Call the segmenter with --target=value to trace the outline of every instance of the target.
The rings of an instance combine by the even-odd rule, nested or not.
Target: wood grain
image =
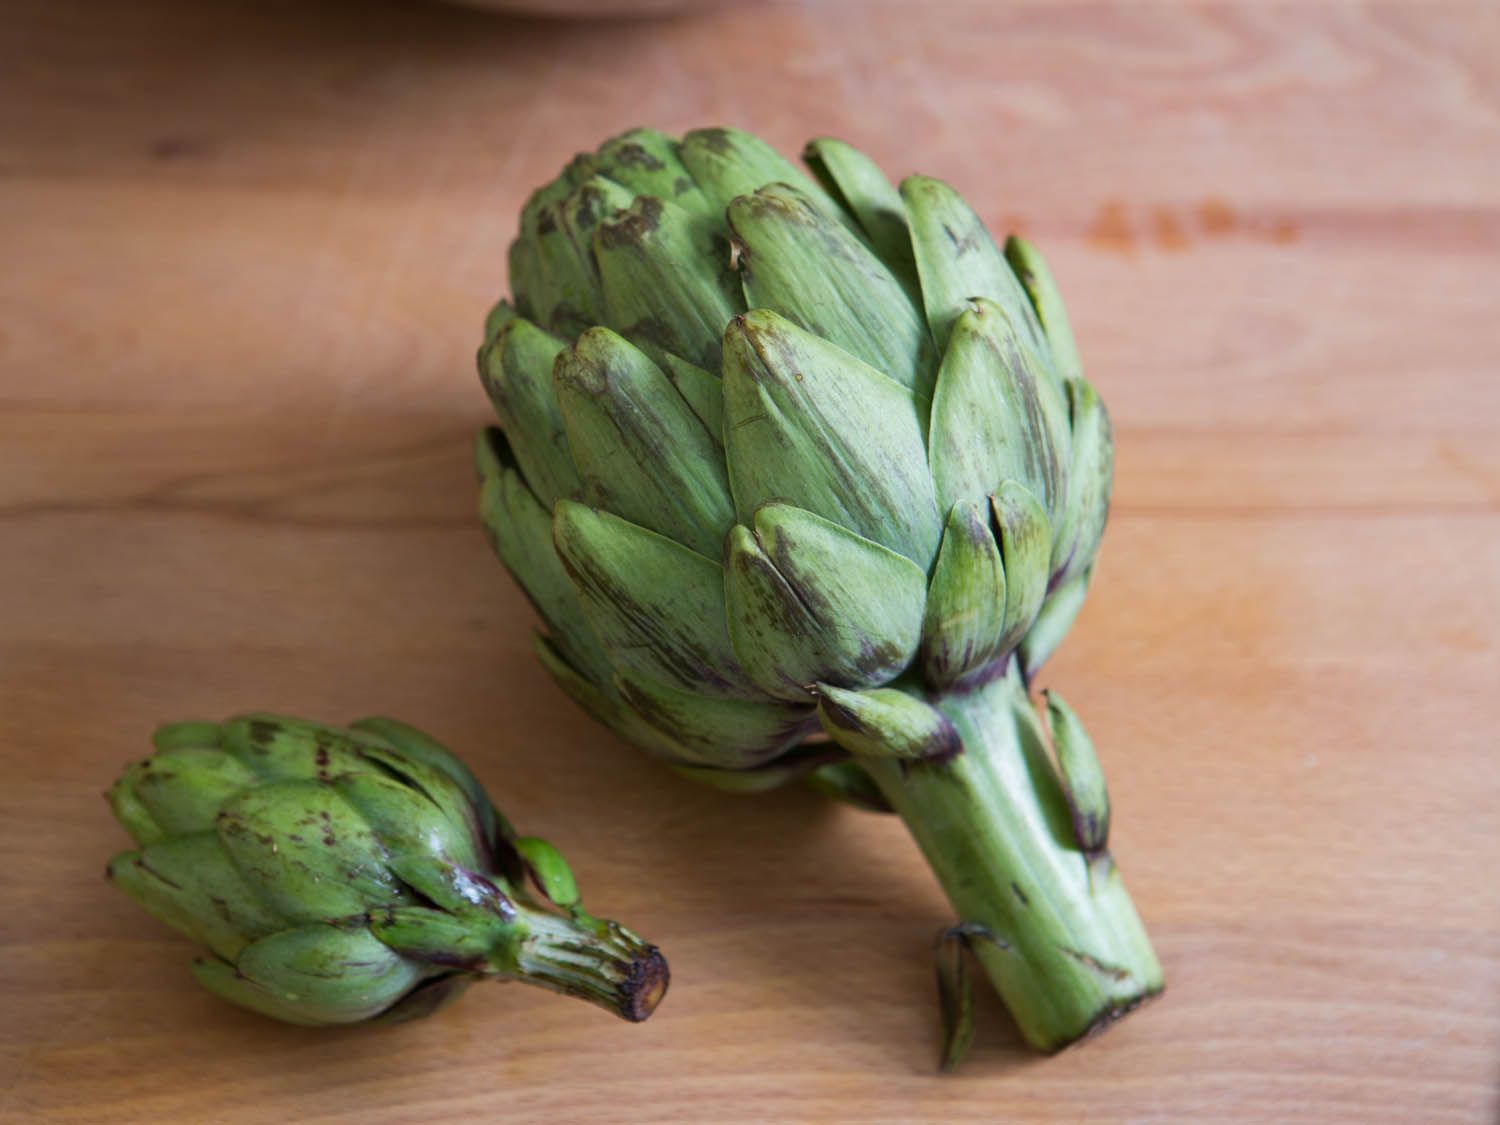
[[[694,18],[563,26],[395,1],[91,4],[35,0],[10,5],[0,53],[0,672],[0,1118],[21,1121],[1403,1121],[1493,1121],[1500,1075],[1500,781],[1496,644],[1500,629],[1500,13],[1494,5],[1022,5],[969,2],[736,5]],[[794,152],[807,135],[833,132],[864,146],[897,175],[919,168],[954,181],[997,227],[1020,227],[1043,244],[1064,284],[1088,365],[1119,427],[1118,498],[1097,586],[1078,627],[1047,675],[1089,721],[1114,789],[1117,851],[1168,969],[1168,995],[1098,1040],[1049,1061],[1028,1057],[990,1000],[972,1060],[956,1078],[937,1078],[929,941],[947,913],[899,823],[828,807],[801,791],[741,800],[698,789],[652,766],[569,707],[528,655],[529,613],[475,530],[467,440],[487,414],[470,358],[522,197],[577,148],[636,123],[740,123]],[[438,1019],[393,1029],[314,1033],[272,1025],[201,994],[184,970],[190,949],[103,884],[102,863],[125,842],[97,796],[160,720],[264,707],[338,720],[382,710],[428,727],[468,756],[519,823],[556,841],[574,861],[588,901],[663,943],[676,979],[658,1016],[638,1028],[522,988],[476,990]]]

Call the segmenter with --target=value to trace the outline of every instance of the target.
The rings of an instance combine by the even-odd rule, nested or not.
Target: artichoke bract
[[[998,247],[975,212],[944,182],[916,175],[894,187],[859,150],[827,138],[807,145],[811,179],[753,135],[709,128],[679,138],[636,129],[578,157],[527,202],[509,259],[512,296],[490,312],[478,368],[501,421],[477,442],[481,517],[495,549],[543,618],[536,653],[567,693],[627,739],[700,781],[752,790],[799,778],[861,807],[896,810],[909,827],[960,916],[939,942],[947,1066],[956,1063],[970,1032],[965,950],[979,960],[1033,1046],[1055,1050],[1106,1024],[1162,988],[1161,970],[1107,849],[1108,800],[1093,749],[1077,717],[1053,696],[1044,723],[1030,697],[1030,681],[1067,632],[1082,603],[1107,516],[1112,470],[1111,429],[1102,401],[1083,376],[1064,308],[1044,259],[1020,238]]]
[[[296,1025],[321,1026],[423,1017],[449,1001],[476,979],[521,980],[590,1001],[634,1022],[648,1018],[666,991],[669,971],[660,951],[621,926],[584,913],[570,869],[555,848],[537,837],[518,837],[465,765],[424,733],[389,719],[366,719],[344,729],[270,715],[250,715],[221,723],[175,723],[156,732],[156,753],[128,767],[106,795],[115,814],[139,847],[110,861],[108,878],[150,913],[208,950],[192,967],[201,985],[235,1004]]]

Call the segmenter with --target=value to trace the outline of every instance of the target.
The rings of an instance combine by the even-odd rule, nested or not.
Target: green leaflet
[[[603,177],[592,177],[573,189],[568,195],[540,212],[536,234],[536,250],[540,267],[556,300],[549,316],[543,322],[548,329],[570,337],[603,319],[607,305],[595,254],[594,231],[631,206],[633,193]]]
[[[940,349],[945,348],[953,326],[973,298],[987,298],[1000,306],[1042,368],[1050,373],[1050,355],[1029,299],[1009,264],[978,216],[957,192],[940,180],[914,175],[903,181],[899,190],[905,205],[928,321]]]
[[[419,793],[430,802],[435,815],[440,815],[469,842],[464,847],[473,847],[477,859],[487,838],[485,834],[488,824],[460,780],[436,758],[429,760],[424,756],[410,754],[394,747],[381,738],[372,740],[361,752],[371,768],[383,771]],[[433,848],[429,845],[418,849],[429,853]],[[390,842],[381,839],[382,848]]]
[[[716,373],[711,373],[670,353],[662,353],[662,367],[678,392],[701,422],[708,433],[719,446],[718,456],[722,459],[723,400],[721,380]]]
[[[583,613],[575,591],[552,543],[552,517],[536,498],[511,463],[505,436],[492,428],[480,434],[475,452],[482,482],[479,506],[481,520],[493,549],[518,582],[552,633],[559,648],[580,673],[598,683],[608,682],[610,665]]]
[[[475,838],[467,818],[456,818],[420,789],[372,771],[342,776],[333,784],[338,792],[359,814],[374,832],[381,846],[391,855],[412,854],[434,854],[452,863],[478,870],[483,864],[478,848],[480,841]]]
[[[393,1004],[425,975],[424,968],[407,961],[382,943],[365,928],[339,928],[323,923],[277,933],[245,948],[236,963],[239,974],[284,1003],[293,1003],[306,1020],[322,1024],[352,1023],[369,1018]]]
[[[666,734],[684,753],[684,761],[704,766],[752,768],[779,755],[808,732],[811,709],[768,700],[727,699],[676,690],[635,677],[620,675],[615,682],[625,702],[651,727]]]
[[[990,505],[962,499],[953,505],[929,586],[923,623],[922,658],[926,681],[936,687],[947,687],[1003,655],[1005,635],[1006,578],[1000,549],[991,530]]]
[[[680,158],[690,171],[696,183],[721,214],[736,197],[753,192],[768,183],[786,183],[817,200],[832,214],[838,210],[800,170],[764,141],[748,133],[728,128],[710,128],[691,131],[684,136],[679,147]]]
[[[444,911],[416,906],[400,906],[371,912],[368,930],[379,942],[406,958],[437,966],[482,971],[489,950],[497,935],[491,927],[475,926],[473,916],[458,918]]]
[[[278,715],[261,713],[236,716],[221,724],[225,749],[265,780],[325,779],[367,768],[361,756],[364,743],[360,738],[343,729]]]
[[[666,375],[649,357],[609,329],[597,328],[584,332],[573,349],[564,353],[555,370],[555,385],[570,441],[590,503],[680,542],[709,557],[718,559],[724,534],[735,518],[721,446]]]
[[[716,206],[695,183],[691,173],[678,154],[678,142],[670,136],[654,129],[636,128],[607,140],[599,149],[596,159],[598,171],[636,194],[648,194],[667,200],[689,211],[711,215],[722,224],[722,206]]]
[[[971,1047],[975,1028],[973,991],[968,968],[968,937],[961,923],[939,934],[935,950],[935,965],[942,1031],[942,1042],[939,1060],[940,1070],[948,1074],[958,1068]]]
[[[736,662],[725,624],[723,572],[719,564],[670,539],[608,513],[594,511],[585,505],[564,501],[555,509],[554,536],[557,549],[582,599],[586,615],[615,667],[672,687],[719,696],[755,696],[755,691]]]
[[[920,635],[925,586],[925,574],[909,560],[811,512],[783,504],[766,504],[755,512],[754,532],[740,524],[730,532],[725,574],[730,636],[742,664],[758,688],[779,698],[805,703],[815,682],[857,689],[885,683],[904,669],[915,652]]]
[[[219,723],[214,722],[192,721],[182,721],[161,725],[153,734],[153,744],[156,750],[183,748],[210,748],[222,746],[222,734]]]
[[[1058,586],[1047,595],[1035,620],[1022,641],[1017,652],[1023,678],[1029,683],[1062,642],[1082,608],[1092,572],[1090,568]]]
[[[742,522],[749,522],[759,505],[776,500],[805,508],[903,554],[925,570],[936,552],[942,525],[926,464],[922,419],[909,394],[901,386],[854,357],[774,313],[758,309],[735,319],[726,333],[724,366],[725,446],[736,509]]]
[[[1056,692],[1043,692],[1046,701],[1051,737],[1080,848],[1087,853],[1098,853],[1107,846],[1110,817],[1110,806],[1104,775],[1091,740],[1078,717]]]
[[[391,856],[390,866],[393,873],[402,883],[416,891],[433,905],[472,924],[487,928],[514,920],[516,907],[500,874],[495,877],[460,866],[435,855],[418,852],[407,852]],[[382,912],[391,909],[391,903],[377,907]],[[524,879],[524,873],[518,868],[515,875]]]
[[[912,293],[918,292],[916,269],[902,196],[869,157],[852,146],[832,138],[816,138],[805,147],[803,158],[821,184],[856,220],[871,248]]]
[[[385,851],[366,822],[331,786],[310,779],[273,782],[242,793],[225,804],[219,819],[218,834],[236,867],[266,903],[291,922],[306,923],[363,912],[369,906],[400,901],[405,895],[387,867]]]
[[[1050,574],[1051,538],[1050,526],[1045,512],[1034,496],[1022,486],[1011,480],[1003,483],[991,499],[1006,578],[1005,628],[999,651],[1009,651],[1020,642],[1036,617],[1046,593]]]
[[[535,191],[522,209],[520,235],[511,245],[509,253],[510,284],[518,311],[523,315],[544,325],[550,324],[560,296],[543,268],[538,246],[543,214],[573,188],[566,178],[560,177]],[[548,226],[555,226],[555,218],[548,216]]]
[[[523,859],[533,879],[544,895],[554,904],[566,908],[577,904],[580,896],[571,868],[557,849],[549,842],[538,837],[520,837],[515,842],[515,847]]]
[[[449,777],[467,797],[470,807],[478,813],[486,841],[513,838],[514,832],[508,822],[493,805],[479,780],[467,766],[444,746],[421,730],[391,718],[375,716],[361,719],[350,724],[350,729],[361,733],[374,735],[400,753],[402,757],[426,766]]]
[[[876,783],[863,768],[853,761],[841,761],[818,767],[807,776],[807,786],[826,797],[865,811],[890,814],[894,811]]]
[[[265,903],[234,865],[214,834],[210,831],[148,845],[139,852],[122,853],[110,861],[108,875],[112,882],[155,918],[224,957],[233,958],[246,943],[282,929],[286,922]]]
[[[479,351],[479,371],[511,448],[530,488],[548,509],[558,498],[580,496],[580,485],[553,386],[553,364],[566,345],[523,318],[508,322],[499,335]]]
[[[1082,367],[1064,303],[1047,262],[1036,248],[1019,236],[1010,236],[1005,243],[1004,255],[1028,296],[1047,339],[1058,376],[1066,383],[1083,378]]]
[[[842,747],[855,756],[937,761],[946,760],[961,751],[960,739],[950,720],[935,708],[906,692],[892,688],[879,688],[863,692],[847,691],[821,683],[818,687],[818,712],[824,731]]]
[[[1067,410],[1048,374],[1038,369],[1018,339],[1015,325],[1002,308],[989,300],[975,299],[955,321],[941,368],[931,414],[929,455],[939,503],[946,507],[959,500],[983,498],[1006,479],[1021,482],[1059,522],[1066,507]]]
[[[744,794],[765,792],[791,782],[808,778],[818,767],[836,757],[829,747],[816,745],[808,747],[794,747],[767,764],[753,768],[725,768],[673,765],[674,772],[683,777],[725,792]]]
[[[640,196],[628,210],[611,221],[600,224],[594,236],[594,249],[602,284],[605,314],[598,319],[659,360],[668,351],[712,371],[720,366],[721,336],[725,323],[743,308],[738,282],[730,269],[728,249],[718,258],[704,251],[700,222],[685,210],[653,196]]]
[[[739,267],[747,306],[753,309],[769,309],[821,337],[903,385],[922,401],[930,398],[937,356],[926,323],[905,286],[860,240],[805,197],[781,184],[772,184],[732,201],[727,214],[739,253]]]
[[[165,834],[175,836],[212,831],[221,802],[259,780],[256,774],[229,754],[217,748],[180,747],[159,751],[117,784],[129,784],[135,797]]]
[[[167,839],[167,834],[156,822],[145,805],[140,801],[135,792],[135,781],[147,766],[146,761],[128,765],[120,777],[107,791],[105,796],[113,814],[138,846],[143,846]]]
[[[671,761],[687,756],[686,751],[670,739],[666,734],[651,727],[617,697],[612,683],[605,689],[589,681],[579,674],[543,634],[535,631],[532,635],[533,649],[541,663],[561,689],[591,716],[618,733],[622,737],[651,755]]]
[[[1066,582],[1093,566],[1107,520],[1112,488],[1113,444],[1111,424],[1103,403],[1091,385],[1081,378],[1067,384],[1072,424],[1072,458],[1068,504],[1053,553],[1053,565],[1056,582]]]
[[[482,342],[487,344],[494,340],[505,327],[512,321],[519,318],[520,314],[509,301],[502,300],[493,305],[485,320]]]

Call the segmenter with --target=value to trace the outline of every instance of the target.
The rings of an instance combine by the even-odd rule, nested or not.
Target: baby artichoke
[[[516,836],[469,770],[431,737],[390,719],[365,719],[345,729],[268,715],[251,715],[221,723],[175,723],[156,732],[156,753],[128,768],[107,794],[111,807],[140,849],[115,856],[108,877],[146,910],[208,950],[192,967],[201,985],[238,1005],[297,1025],[324,1026],[371,1020],[402,1020],[428,1015],[478,979],[521,980],[588,1000],[634,1022],[647,1019],[666,991],[669,970],[659,950],[614,922],[593,918],[581,909],[572,875],[559,853],[543,839]]]
[[[1161,970],[1106,847],[1107,799],[1093,750],[1076,716],[1055,696],[1044,726],[1028,685],[1078,614],[1105,524],[1112,472],[1111,430],[1102,402],[1082,374],[1066,314],[1045,261],[1020,238],[998,247],[975,212],[944,182],[915,175],[895,188],[866,156],[837,140],[814,140],[804,153],[814,180],[747,133],[705,128],[680,138],[635,130],[578,157],[527,202],[509,259],[512,296],[490,312],[478,367],[501,422],[478,441],[482,519],[498,555],[533,601],[548,631],[535,639],[538,656],[568,694],[630,741],[699,779],[738,789],[763,788],[798,776],[862,806],[894,809],[906,822],[960,915],[939,944],[949,1066],[969,1037],[963,950],[978,958],[1033,1046],[1053,1051],[1104,1025],[1162,988]]]

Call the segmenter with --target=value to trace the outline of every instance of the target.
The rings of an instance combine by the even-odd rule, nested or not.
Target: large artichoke
[[[272,716],[247,716],[220,723],[178,723],[159,730],[154,755],[129,767],[106,795],[116,815],[140,848],[114,857],[108,876],[145,909],[210,951],[193,965],[200,984],[236,1004],[287,1022],[315,1026],[426,1016],[478,979],[519,979],[588,1000],[632,1021],[645,1020],[665,993],[669,974],[662,954],[626,929],[582,912],[571,873],[554,847],[537,838],[517,837],[468,768],[423,733],[387,719],[367,719],[344,729]]]
[[[1106,411],[1081,372],[1064,309],[1043,259],[1019,238],[998,249],[976,214],[948,185],[920,176],[893,187],[865,155],[838,141],[814,140],[805,153],[814,183],[754,136],[713,128],[676,138],[633,130],[578,158],[527,202],[509,261],[513,297],[491,311],[478,366],[502,424],[478,442],[482,518],[500,557],[533,601],[548,629],[535,643],[542,662],[571,696],[633,743],[703,780],[744,789],[801,777],[856,803],[900,812],[960,914],[939,948],[951,1065],[969,1035],[962,949],[975,953],[1033,1045],[1054,1050],[1105,1024],[1162,987],[1160,968],[1105,846],[1107,801],[1095,756],[1076,717],[1054,696],[1049,738],[1027,693],[1031,678],[1068,629],[1081,604],[1107,514],[1113,454]]]

